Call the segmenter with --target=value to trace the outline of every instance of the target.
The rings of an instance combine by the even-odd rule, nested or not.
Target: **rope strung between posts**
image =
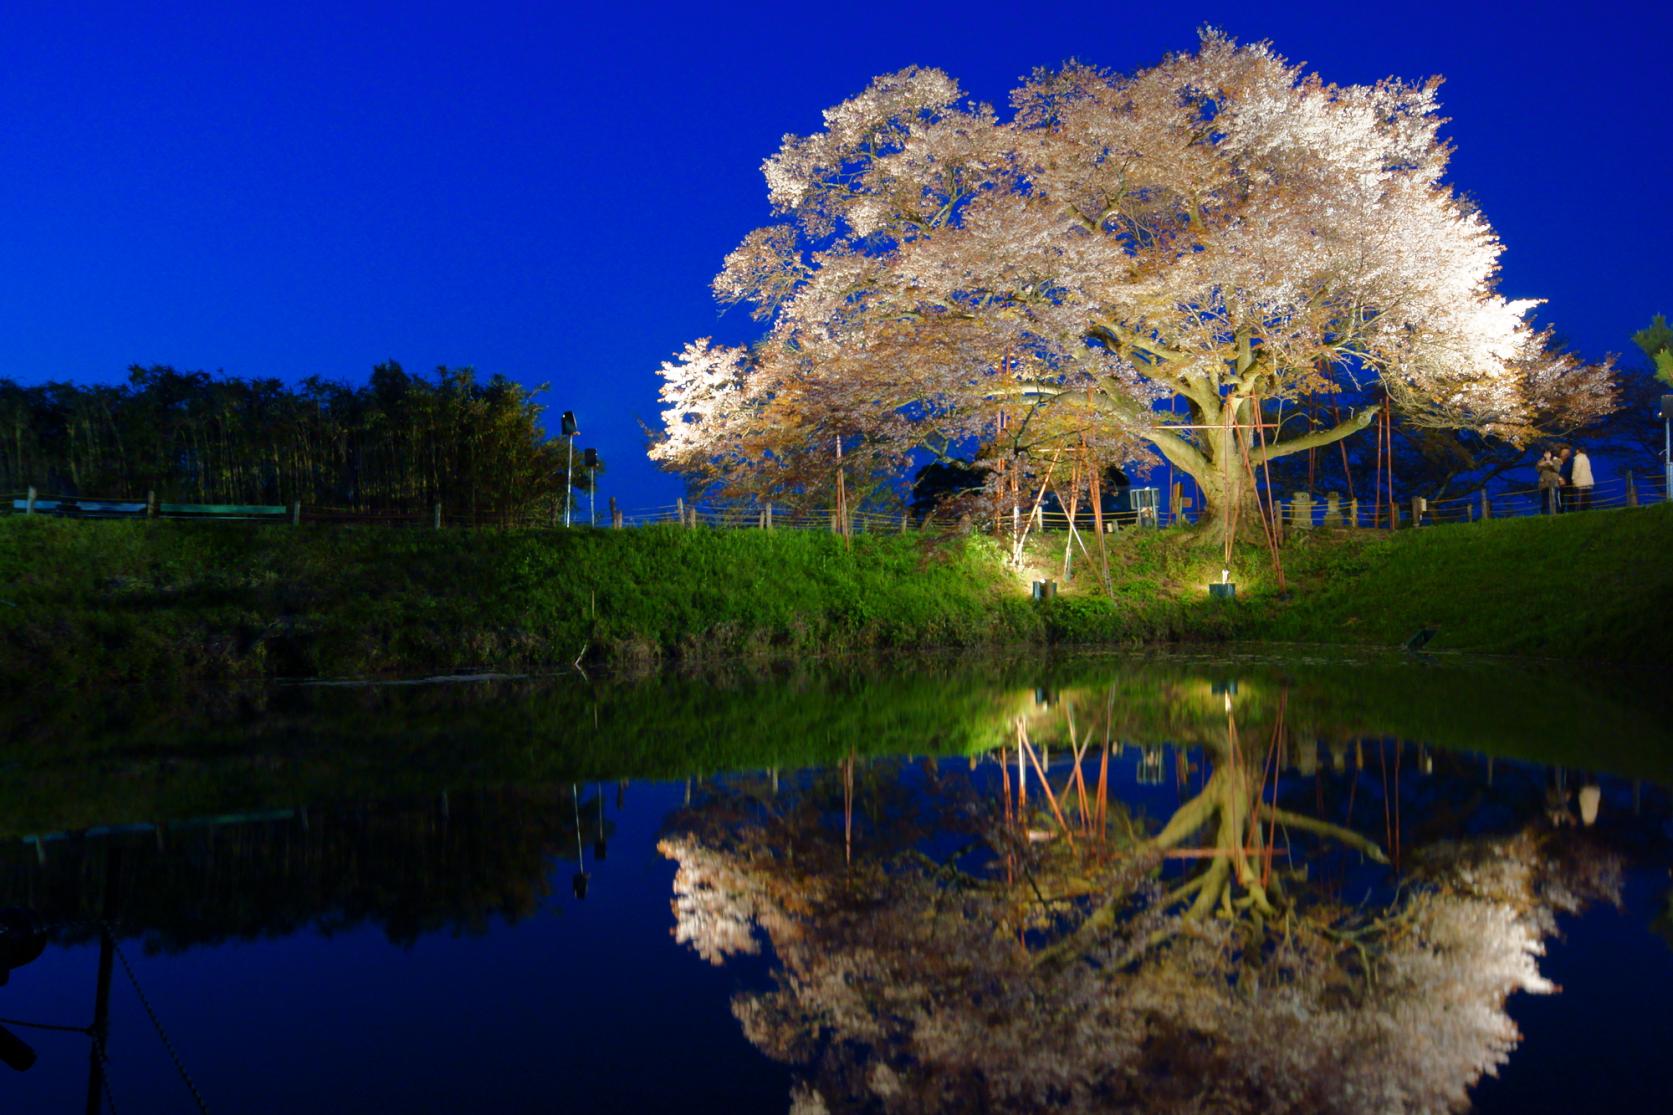
[[[107,926],[114,952],[134,989],[145,1011],[181,1078],[191,1093],[200,1112],[207,1115],[209,1110],[205,1100],[183,1062],[161,1021],[140,984],[112,928]]]

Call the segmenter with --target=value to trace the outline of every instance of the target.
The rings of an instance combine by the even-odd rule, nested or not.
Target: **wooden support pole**
[[[1636,507],[1639,505],[1632,471],[1627,471],[1625,479],[1625,492],[1626,506],[1631,507]]]
[[[622,525],[621,514],[614,496],[610,496],[608,502],[611,529],[621,529]]]
[[[433,506],[433,529],[440,530],[442,525],[442,503],[436,502]]]
[[[1480,516],[1483,521],[1487,520],[1491,518],[1492,514],[1490,498],[1484,487],[1481,493],[1481,501]]]
[[[1113,587],[1110,575],[1101,500],[1101,489],[1098,463],[1090,454],[1086,453],[1086,468],[1089,486],[1089,498],[1092,507],[1100,568],[1100,574],[1106,593],[1113,594]],[[1083,453],[1087,452],[1083,443]]]
[[[676,510],[678,523],[682,527],[686,527],[686,511],[684,497],[677,497],[676,504]]]
[[[291,522],[293,526],[299,526],[301,518],[301,500],[295,500],[292,505],[291,514]]]
[[[842,464],[842,440],[840,435],[836,442],[836,507],[833,528],[843,535],[846,544],[851,543],[852,526],[847,502],[845,476]]]
[[[146,513],[146,518],[154,518],[157,513],[157,505],[156,494],[154,490],[150,490],[147,494]]]
[[[37,490],[34,485],[30,485],[27,489],[25,505],[25,515],[33,515],[37,498]]]
[[[1037,522],[1044,496],[1050,484],[1051,478],[1061,454],[1061,448],[1053,456],[1029,514],[1028,521],[1030,528]],[[1021,529],[1014,533],[1012,563],[1020,566],[1027,535],[1027,529]],[[1014,506],[1013,511],[1014,518],[1019,512]]]

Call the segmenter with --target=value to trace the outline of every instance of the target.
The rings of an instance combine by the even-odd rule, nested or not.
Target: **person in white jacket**
[[[1574,506],[1576,510],[1586,510],[1590,508],[1594,479],[1589,457],[1583,448],[1577,448],[1572,463],[1571,480],[1574,496]]]

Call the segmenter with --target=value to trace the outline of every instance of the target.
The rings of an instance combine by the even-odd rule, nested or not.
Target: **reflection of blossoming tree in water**
[[[874,766],[850,799],[829,779],[752,809],[742,790],[698,802],[661,847],[676,862],[676,935],[712,963],[760,949],[759,928],[781,964],[774,990],[738,997],[733,1008],[750,1040],[774,1058],[811,1066],[796,1105],[904,1111],[1033,1107],[1168,1110],[1420,1111],[1463,1107],[1472,1082],[1504,1062],[1519,1037],[1504,1004],[1514,990],[1551,991],[1534,964],[1557,913],[1618,891],[1618,861],[1583,845],[1580,834],[1533,831],[1418,850],[1406,886],[1373,909],[1346,907],[1269,853],[1275,834],[1288,829],[1298,854],[1303,840],[1381,857],[1368,838],[1275,806],[1262,754],[1240,755],[1235,724],[1209,750],[1213,773],[1155,834],[1107,795],[1107,764],[1092,789],[1082,740],[1067,785],[1045,783],[1024,720],[1004,758],[1002,785],[928,769],[922,791]],[[864,830],[850,864],[832,815],[844,800],[858,801]],[[1015,781],[1018,746],[1029,782]],[[1185,863],[1183,883],[1165,868]]]

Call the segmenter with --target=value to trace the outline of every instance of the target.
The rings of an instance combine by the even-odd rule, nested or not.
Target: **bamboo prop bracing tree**
[[[783,221],[751,232],[727,258],[713,288],[722,302],[749,304],[767,332],[750,350],[697,340],[663,366],[664,431],[652,454],[664,466],[742,493],[795,489],[838,431],[850,437],[856,469],[879,476],[903,469],[919,446],[960,446],[991,467],[1011,456],[1030,472],[1084,429],[1103,463],[1167,461],[1198,484],[1206,523],[1223,523],[1221,504],[1251,502],[1247,471],[1225,431],[1259,424],[1256,397],[1281,405],[1311,397],[1358,402],[1333,423],[1268,442],[1253,464],[1331,445],[1368,426],[1377,412],[1367,393],[1378,387],[1412,425],[1529,439],[1543,414],[1572,419],[1608,412],[1613,403],[1613,369],[1558,352],[1526,319],[1537,300],[1509,300],[1496,290],[1501,243],[1484,217],[1444,181],[1452,146],[1439,138],[1438,80],[1335,86],[1288,63],[1266,44],[1242,45],[1209,30],[1196,50],[1127,76],[1077,64],[1036,72],[1012,93],[1010,118],[966,98],[947,74],[917,67],[877,78],[863,93],[825,112],[822,131],[789,137],[764,166],[770,202]],[[1177,422],[1157,405],[1182,401]]]

